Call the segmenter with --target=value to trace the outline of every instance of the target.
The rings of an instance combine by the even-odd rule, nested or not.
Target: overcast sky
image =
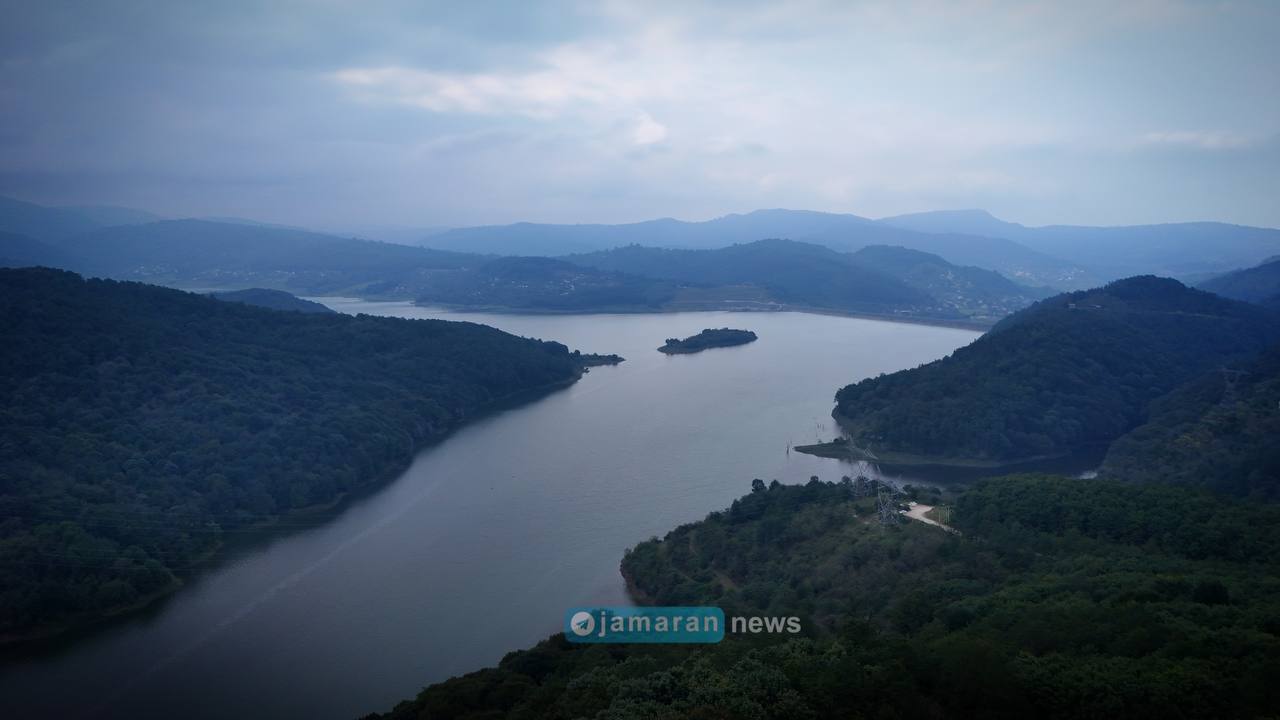
[[[239,2],[0,1],[0,194],[51,204],[119,204],[173,216],[232,215],[317,227],[484,224],[516,221],[619,222],[667,216],[698,220],[765,207],[816,209],[879,216],[932,209],[983,207],[1008,220],[1029,223],[1114,224],[1207,219],[1280,227],[1280,3],[1152,0],[1043,2],[512,2]]]

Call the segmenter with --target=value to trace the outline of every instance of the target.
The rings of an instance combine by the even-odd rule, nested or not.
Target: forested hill
[[[1257,303],[1264,303],[1268,299],[1280,295],[1280,258],[1273,258],[1257,266],[1231,272],[1200,283],[1199,288],[1227,297]]]
[[[216,299],[231,302],[238,302],[278,310],[308,313],[334,313],[332,309],[320,303],[302,299],[283,291],[259,288],[252,288],[243,290],[214,292],[209,294]]]
[[[66,268],[94,276],[201,287],[268,287],[316,295],[346,292],[366,296],[385,294],[411,297],[413,290],[429,280],[435,272],[460,268],[478,261],[476,256],[340,237],[293,229],[200,220],[174,220],[137,225],[110,227],[60,240],[55,246],[70,259]]]
[[[1236,366],[1215,368],[1151,404],[1148,421],[1111,444],[1103,465],[1102,476],[1141,482],[1158,482],[1207,487],[1217,491],[1268,501],[1280,500],[1280,347],[1275,347],[1258,359]]]
[[[713,250],[686,250],[645,247],[634,245],[603,252],[566,256],[565,260],[581,266],[636,276],[710,287],[750,286],[761,289],[768,300],[792,306],[866,312],[891,312],[960,319],[962,315],[935,298],[889,274],[849,262],[849,256],[815,244],[774,239],[740,244]]]
[[[137,283],[89,280],[61,270],[0,270],[0,397],[0,639],[55,628],[133,604],[174,587],[178,576],[217,549],[224,533],[272,519],[287,511],[332,502],[347,491],[382,480],[409,461],[416,449],[499,401],[574,381],[585,361],[558,343],[524,339],[473,323],[319,314],[285,313]]]
[[[1144,420],[1148,402],[1201,373],[1231,359],[1253,354],[1280,340],[1280,318],[1264,309],[1188,288],[1173,280],[1144,276],[1118,281],[1098,289],[1055,296],[1008,317],[972,344],[937,362],[852,384],[837,392],[836,416],[857,441],[878,453],[900,454],[906,459],[954,459],[1002,461],[1065,454],[1088,445],[1108,443]]]
[[[1055,291],[1042,288],[1032,288],[1017,284],[997,272],[977,267],[955,265],[934,254],[900,247],[876,245],[866,247],[850,255],[848,260],[853,264],[887,274],[935,298],[964,315],[999,319],[1028,305],[1035,300],[1055,294]]]
[[[729,617],[801,618],[801,634],[729,634],[716,645],[574,645],[558,634],[530,649],[511,653],[496,666],[438,683],[387,714],[385,718],[681,720],[685,718],[835,719],[840,718],[1270,718],[1280,701],[1274,678],[1280,669],[1279,507],[1224,500],[1183,488],[1031,476],[991,480],[963,494],[951,516],[960,536],[916,522],[885,528],[876,521],[875,498],[857,498],[850,482],[759,486],[728,509],[639,545],[621,561],[625,575],[655,605],[719,605]]]

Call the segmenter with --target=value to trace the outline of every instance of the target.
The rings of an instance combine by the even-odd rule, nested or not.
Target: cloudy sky
[[[1041,2],[568,2],[112,1],[0,0],[0,194],[51,204],[119,204],[173,216],[232,215],[317,227],[456,225],[518,221],[617,222],[668,216],[697,220],[764,207],[806,208],[879,216],[931,209],[983,207],[1006,219],[1027,223],[1112,224],[1206,219],[1280,227],[1280,2],[1154,0]]]

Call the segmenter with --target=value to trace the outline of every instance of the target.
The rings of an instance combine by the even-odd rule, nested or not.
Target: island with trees
[[[668,338],[663,346],[657,349],[666,354],[690,354],[713,348],[738,346],[754,342],[759,338],[753,331],[725,328],[705,329],[696,335],[684,339]]]

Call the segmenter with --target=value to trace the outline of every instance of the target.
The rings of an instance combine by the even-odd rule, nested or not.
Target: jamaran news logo
[[[733,617],[727,624],[723,609],[706,606],[659,606],[655,607],[610,606],[572,608],[565,612],[564,634],[571,643],[719,643],[727,632],[749,634],[772,633],[799,634],[802,630],[798,617]]]

